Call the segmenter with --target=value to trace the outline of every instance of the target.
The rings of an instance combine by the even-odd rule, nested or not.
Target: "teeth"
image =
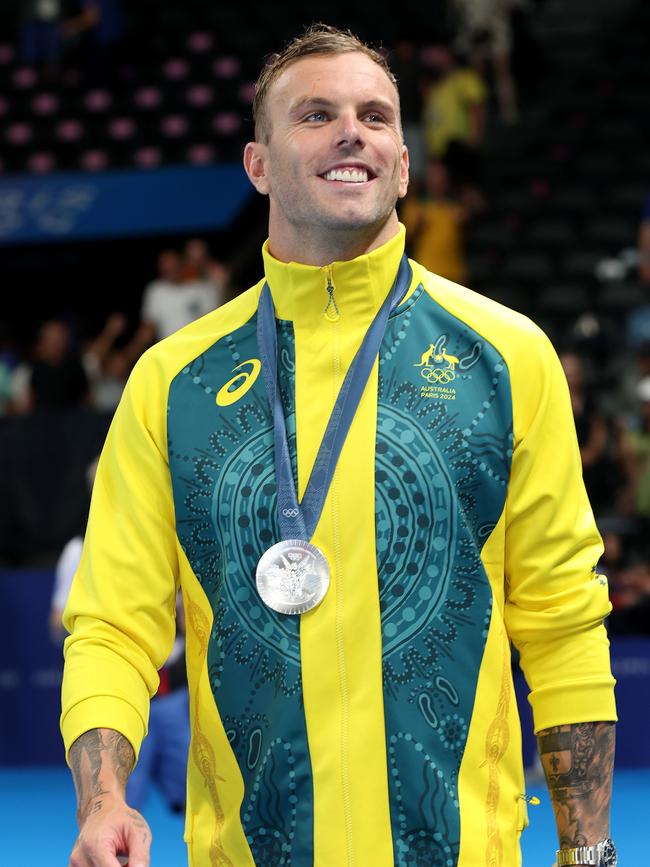
[[[368,172],[364,169],[332,169],[325,174],[324,178],[329,181],[339,181],[351,183],[362,183],[368,181]]]

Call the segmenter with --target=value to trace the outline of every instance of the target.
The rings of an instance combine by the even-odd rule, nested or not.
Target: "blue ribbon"
[[[269,285],[265,282],[260,295],[258,306],[257,337],[264,378],[274,426],[274,445],[279,524],[282,539],[299,539],[310,541],[318,523],[340,454],[381,344],[389,316],[399,304],[410,285],[412,273],[407,257],[403,255],[394,284],[368,329],[344,379],[331,414],[301,502],[297,498],[287,438],[286,427],[277,376],[277,338],[274,305]]]

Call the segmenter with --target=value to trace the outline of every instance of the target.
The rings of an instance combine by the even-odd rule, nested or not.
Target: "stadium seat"
[[[602,259],[604,255],[602,249],[583,249],[572,250],[564,258],[561,263],[560,272],[564,277],[572,279],[582,279],[589,280],[594,278],[597,265]]]
[[[541,286],[554,276],[554,267],[550,256],[544,252],[532,250],[528,251],[525,250],[513,253],[506,257],[502,273],[507,282],[514,283],[522,282],[523,284]]]
[[[9,43],[0,43],[0,66],[8,66],[12,64],[15,58],[15,51],[14,46]]]
[[[637,227],[636,222],[626,217],[616,216],[597,216],[588,221],[583,232],[583,239],[590,244],[601,246],[603,253],[614,253],[625,247],[636,245],[637,239]]]
[[[50,116],[54,115],[59,111],[60,105],[60,100],[57,95],[49,92],[42,92],[35,95],[31,102],[31,110],[38,116]]]
[[[618,283],[607,283],[602,285],[598,293],[596,300],[599,309],[605,312],[613,312],[627,313],[633,308],[647,303],[650,293],[647,287],[637,280],[631,280]]]
[[[210,105],[214,102],[215,96],[214,87],[204,84],[195,84],[188,88],[185,94],[186,101],[189,106],[196,109],[200,109]]]
[[[83,125],[80,121],[73,119],[66,119],[61,121],[56,125],[55,134],[56,138],[61,142],[78,142],[84,137],[85,129]]]
[[[46,174],[54,171],[57,167],[57,163],[56,158],[53,153],[39,151],[29,155],[26,166],[28,171],[35,174]]]
[[[24,145],[32,141],[34,137],[34,130],[32,124],[23,122],[17,122],[9,125],[5,133],[5,138],[10,145]]]
[[[208,54],[212,49],[214,40],[212,34],[206,31],[198,31],[189,34],[186,41],[187,50],[195,54]]]
[[[237,58],[230,56],[223,56],[215,60],[212,65],[212,71],[217,78],[224,79],[232,79],[237,77],[241,70],[241,63]]]
[[[217,162],[218,157],[218,153],[215,147],[210,144],[194,144],[187,149],[186,154],[186,158],[187,162],[193,165],[208,165]]]
[[[559,282],[543,287],[537,295],[536,304],[538,310],[547,315],[558,315],[562,316],[577,315],[594,306],[594,297],[585,284],[578,282]]]
[[[525,238],[531,246],[553,250],[563,250],[575,243],[576,233],[575,223],[570,219],[559,217],[551,217],[549,218],[539,218],[532,223]]]
[[[137,131],[137,126],[133,118],[129,117],[115,117],[109,121],[107,128],[108,137],[116,141],[125,141],[133,139]]]
[[[150,146],[146,146],[137,149],[133,155],[133,164],[139,168],[145,169],[158,167],[163,161],[163,156],[160,148]]]
[[[160,132],[164,138],[178,139],[187,136],[189,129],[189,122],[186,116],[180,115],[168,115],[163,117],[160,123]]]
[[[91,113],[98,114],[106,111],[110,109],[113,103],[113,97],[109,90],[103,89],[93,89],[86,92],[83,98],[83,106],[85,110]]]
[[[23,66],[15,69],[11,77],[13,85],[17,90],[29,90],[37,85],[39,77],[36,70],[32,67]]]
[[[79,167],[84,171],[88,172],[105,170],[109,165],[109,159],[108,154],[105,150],[97,149],[89,149],[81,154],[79,161]]]
[[[214,116],[212,120],[212,128],[218,135],[225,136],[230,136],[238,132],[241,126],[241,119],[239,115],[233,112],[221,112]]]
[[[163,76],[169,81],[178,81],[186,79],[189,73],[190,69],[188,62],[182,58],[172,58],[164,62],[163,69]]]
[[[160,88],[155,86],[144,86],[137,89],[133,96],[133,102],[136,107],[144,111],[156,109],[161,105],[163,98],[162,92]]]

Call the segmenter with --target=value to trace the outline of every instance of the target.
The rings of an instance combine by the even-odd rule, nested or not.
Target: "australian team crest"
[[[447,351],[447,336],[443,334],[438,337],[422,354],[419,362],[414,363],[414,367],[420,368],[421,377],[427,382],[421,386],[420,397],[432,399],[454,400],[456,396],[456,388],[454,384],[457,379],[458,371],[468,369],[475,364],[481,354],[481,343],[475,343],[471,350],[460,357]]]

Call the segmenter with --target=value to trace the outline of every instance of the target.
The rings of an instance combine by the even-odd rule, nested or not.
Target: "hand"
[[[128,320],[124,314],[118,312],[110,314],[105,325],[106,332],[111,336],[115,338],[125,331],[128,324]]]
[[[124,865],[131,867],[150,867],[150,858],[151,832],[144,818],[136,811],[130,808],[123,799],[114,794],[103,793],[92,799],[80,820],[80,831],[70,858],[69,867],[120,867]]]

